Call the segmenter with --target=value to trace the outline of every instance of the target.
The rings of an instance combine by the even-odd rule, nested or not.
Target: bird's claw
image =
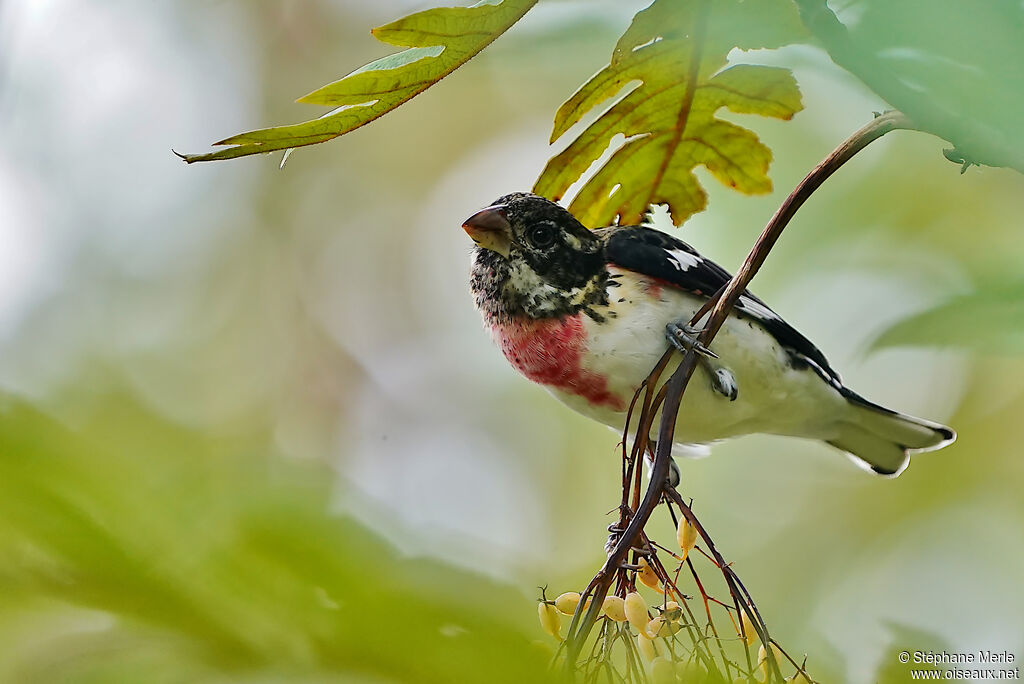
[[[708,348],[699,342],[697,337],[702,330],[691,327],[688,323],[682,322],[671,322],[666,327],[666,336],[670,344],[683,353],[692,350],[705,357],[718,359],[718,356]]]
[[[623,531],[615,530],[610,533],[604,547],[607,555],[611,555],[617,545]]]
[[[683,353],[692,349],[698,353],[698,360],[710,376],[713,389],[717,392],[731,401],[735,401],[738,396],[738,384],[734,375],[728,368],[714,363],[710,359],[719,359],[718,355],[699,342],[698,337],[702,330],[690,326],[687,322],[678,321],[669,323],[666,327],[666,336],[670,344]]]

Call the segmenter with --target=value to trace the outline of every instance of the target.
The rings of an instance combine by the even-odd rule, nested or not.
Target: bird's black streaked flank
[[[681,348],[692,347],[696,338],[686,325],[695,312],[731,278],[725,270],[674,237],[645,226],[615,226],[589,231],[561,206],[529,193],[508,194],[468,219],[463,227],[476,243],[470,283],[476,305],[499,347],[514,367],[577,411],[621,431],[632,395],[666,349],[666,340]],[[676,438],[680,444],[699,444],[750,433],[778,434],[822,440],[849,454],[854,461],[882,475],[897,475],[907,466],[911,452],[939,449],[956,439],[949,427],[885,409],[848,389],[820,350],[752,293],[744,292],[709,349],[698,349],[705,380],[692,382],[677,421]]]

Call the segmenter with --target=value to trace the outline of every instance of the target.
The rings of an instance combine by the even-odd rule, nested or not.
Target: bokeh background
[[[459,227],[465,217],[501,194],[530,187],[552,150],[547,143],[555,108],[607,59],[614,41],[643,2],[546,1],[468,66],[387,117],[332,143],[297,151],[281,171],[276,156],[188,167],[173,156],[242,130],[304,119],[319,113],[296,98],[387,52],[368,29],[433,3],[380,0],[151,1],[9,0],[0,4],[0,467],[0,682],[539,681],[546,657],[534,615],[538,586],[580,590],[599,565],[620,477],[615,434],[570,412],[510,370],[483,330],[467,291],[470,243]],[[1013,171],[983,168],[963,174],[940,154],[945,143],[923,133],[890,134],[843,169],[799,213],[752,288],[824,349],[852,387],[881,404],[955,425],[960,441],[943,452],[920,456],[898,480],[873,479],[824,446],[782,438],[750,437],[715,446],[713,458],[684,463],[684,491],[755,597],[774,635],[825,681],[867,682],[894,663],[893,649],[1009,650],[1024,657],[1024,459],[1024,363],[1009,354],[936,347],[870,348],[878,333],[905,317],[977,287],[1019,279],[1024,180]],[[731,193],[704,174],[711,206],[678,234],[733,270],[779,202],[809,168],[885,104],[817,49],[804,46],[744,58],[793,66],[807,106],[792,122],[746,120],[774,150],[774,194],[751,199]],[[671,540],[670,523],[659,516],[660,535]]]

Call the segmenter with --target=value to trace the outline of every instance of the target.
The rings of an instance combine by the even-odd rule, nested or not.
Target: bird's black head
[[[514,193],[502,197],[467,220],[463,227],[477,245],[471,283],[478,306],[484,312],[540,318],[567,315],[597,303],[604,297],[607,274],[601,240],[561,206],[542,197],[527,193]]]

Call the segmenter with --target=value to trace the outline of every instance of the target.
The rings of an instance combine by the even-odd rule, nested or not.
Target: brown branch
[[[683,394],[697,363],[696,351],[690,350],[683,357],[682,361],[658,395],[664,397],[650,482],[643,498],[608,558],[585,590],[579,605],[583,606],[589,596],[591,604],[582,617],[578,608],[570,624],[566,639],[567,652],[566,669],[572,674],[580,651],[598,617],[605,597],[618,571],[660,500],[666,495],[675,502],[698,531],[721,569],[739,610],[738,601],[741,597],[753,613],[755,630],[763,643],[768,644],[771,640],[751,596],[718,551],[707,533],[678,493],[667,485],[670,456],[677,418]],[[889,112],[876,118],[849,137],[810,172],[786,199],[765,227],[741,267],[719,295],[699,339],[707,347],[725,322],[732,307],[762,264],[784,229],[799,208],[823,182],[867,145],[892,130],[912,127],[900,112]],[[641,415],[635,440],[646,444],[650,417]],[[768,648],[768,658],[774,678],[782,679],[772,651]],[[656,400],[650,404],[645,400],[645,408],[650,408],[652,417],[660,402]],[[649,394],[653,387],[647,383],[642,390]],[[639,452],[634,443],[634,455]]]

